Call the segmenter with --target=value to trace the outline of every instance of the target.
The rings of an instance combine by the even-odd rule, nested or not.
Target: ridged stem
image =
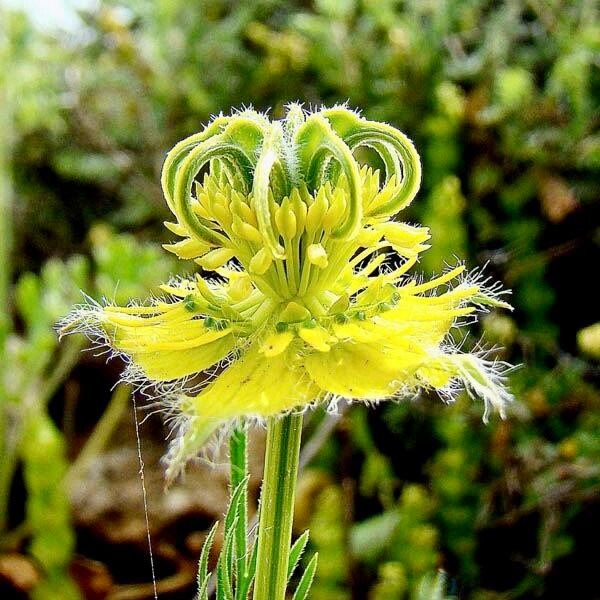
[[[261,495],[258,537],[258,548],[257,567],[253,600],[284,600],[287,581],[287,576],[292,528],[295,491],[298,470],[302,423],[302,414],[292,414],[281,417],[273,417],[269,418],[263,483]]]
[[[241,425],[233,431],[230,438],[230,471],[231,491],[232,495],[240,485],[244,485],[243,497],[240,506],[237,522],[235,526],[237,567],[238,581],[246,577],[247,563],[247,523],[248,519],[247,504],[247,477],[248,471],[247,438],[246,430],[244,425]]]

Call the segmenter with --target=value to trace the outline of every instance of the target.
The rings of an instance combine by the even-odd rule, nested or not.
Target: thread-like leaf
[[[248,494],[247,443],[245,427],[233,431],[230,438],[231,488],[234,496],[237,488],[241,486],[239,498],[236,509],[237,517],[235,540],[235,554],[236,570],[235,595],[236,600],[244,600],[247,592],[245,585],[247,565],[247,541],[248,535],[247,528]]]
[[[288,572],[288,582],[291,577],[306,547],[309,537],[309,532],[307,529],[295,542],[292,547],[290,551],[289,557]]]
[[[252,546],[250,558],[246,565],[246,569],[244,575],[239,577],[236,592],[236,600],[245,600],[248,596],[249,591],[255,576],[257,563],[258,550],[258,546],[255,540]]]
[[[235,539],[235,525],[238,520],[235,519],[231,522],[229,530],[225,532],[225,537],[223,546],[219,558],[217,566],[217,598],[225,600],[234,600],[233,585],[232,585],[234,574],[233,550]]]
[[[318,557],[318,553],[315,553],[306,568],[301,578],[297,588],[293,596],[293,600],[306,600],[312,584],[317,567]]]
[[[208,600],[208,597],[206,593],[207,581],[209,579],[208,568],[208,563],[210,552],[218,526],[218,522],[213,525],[204,542],[200,556],[197,576],[198,588],[198,600]]]
[[[243,499],[249,477],[247,475],[236,487],[231,496],[224,523],[225,531],[225,536],[231,530],[234,522],[239,518],[240,510],[240,503]]]
[[[226,593],[227,586],[225,580],[225,575],[222,566],[218,564],[217,571],[217,580],[215,594],[216,600],[228,600]]]
[[[203,581],[198,585],[198,593],[195,600],[208,600],[208,585],[211,578],[211,574],[207,574]]]

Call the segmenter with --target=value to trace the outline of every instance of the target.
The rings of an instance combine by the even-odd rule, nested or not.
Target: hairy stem
[[[286,587],[293,516],[295,489],[298,470],[302,423],[302,414],[292,414],[281,417],[271,417],[268,423],[267,444],[265,456],[264,478],[261,495],[258,541],[258,560],[254,592],[254,600],[284,600]]]
[[[241,503],[236,526],[236,557],[237,563],[238,585],[236,588],[240,587],[239,582],[246,579],[247,561],[247,523],[248,519],[247,498],[247,477],[248,471],[247,448],[247,437],[245,426],[241,425],[232,432],[230,439],[230,467],[231,493],[233,494],[240,484],[244,486],[243,497]]]

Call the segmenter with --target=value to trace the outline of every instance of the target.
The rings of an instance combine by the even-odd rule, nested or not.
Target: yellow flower
[[[307,114],[297,105],[291,105],[284,121],[273,121],[251,110],[216,118],[201,132],[177,144],[165,159],[162,182],[165,198],[176,220],[165,224],[180,240],[164,247],[183,259],[196,261],[202,274],[164,284],[165,299],[126,307],[88,304],[76,308],[61,325],[61,333],[81,331],[129,359],[126,379],[153,383],[174,417],[178,432],[170,451],[172,472],[194,453],[220,424],[243,417],[261,418],[341,397],[368,401],[405,396],[423,388],[435,388],[448,398],[460,385],[484,400],[486,417],[490,406],[502,412],[509,395],[503,386],[503,366],[479,355],[462,353],[452,346],[450,331],[471,318],[479,307],[508,305],[500,300],[501,291],[487,289],[481,276],[464,275],[464,266],[458,266],[427,282],[408,275],[429,241],[428,229],[391,220],[410,203],[418,190],[421,175],[419,158],[410,139],[389,125],[368,121],[342,106]],[[357,157],[364,147],[376,153],[384,174],[360,164]],[[190,378],[211,370],[200,385]]]

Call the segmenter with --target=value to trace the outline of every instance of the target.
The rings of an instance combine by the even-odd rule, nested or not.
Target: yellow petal
[[[278,230],[284,239],[290,240],[295,237],[297,230],[297,223],[296,216],[292,208],[290,201],[286,198],[280,207],[278,207],[275,213],[275,219]]]
[[[250,278],[247,273],[239,272],[231,272],[227,288],[229,296],[236,302],[240,301],[248,297],[254,289]]]
[[[334,192],[332,201],[330,206],[323,218],[323,226],[326,231],[330,231],[343,217],[346,207],[345,191],[338,187]]]
[[[241,358],[235,361],[195,398],[190,398],[193,415],[202,419],[220,419],[225,420],[245,415],[264,417],[310,403],[318,397],[320,391],[301,370],[291,365],[285,353],[269,358],[260,352],[257,344],[253,344]]]
[[[159,289],[166,293],[177,297],[184,298],[190,294],[198,290],[195,281],[187,279],[183,279],[179,281],[176,280],[168,284],[163,284],[159,286]]]
[[[324,188],[320,188],[313,203],[308,208],[305,228],[310,237],[321,227],[323,218],[328,208],[328,202]]]
[[[290,201],[293,208],[294,213],[296,220],[296,233],[299,234],[303,232],[305,226],[308,208],[306,203],[302,198],[297,188],[294,188],[290,196]]]
[[[462,273],[467,268],[463,265],[460,265],[436,278],[413,287],[410,290],[412,294],[421,293],[435,288],[450,281]]]
[[[307,257],[310,263],[313,264],[322,270],[328,266],[328,256],[326,251],[321,244],[310,244],[307,249]]]
[[[154,353],[161,351],[178,350],[189,350],[199,346],[205,345],[228,335],[232,332],[226,329],[220,330],[206,328],[203,323],[197,322],[186,324],[186,331],[176,331],[171,327],[162,327],[160,331],[149,332],[147,328],[143,329],[130,329],[127,334],[119,335],[115,340],[115,344],[119,349],[129,353],[138,355],[145,352]],[[191,327],[197,323],[200,327]]]
[[[380,224],[377,228],[394,247],[408,248],[412,248],[423,243],[430,238],[429,229],[424,227],[417,227],[399,222],[388,222]]]
[[[163,244],[164,249],[175,254],[182,259],[193,259],[202,256],[208,252],[210,248],[208,244],[192,238],[188,238],[173,244]]]
[[[299,336],[312,347],[320,352],[328,352],[330,349],[330,344],[338,340],[322,327],[317,326],[311,328],[301,327],[298,331]]]
[[[500,371],[504,365],[486,360],[472,354],[455,353],[457,354],[443,354],[433,357],[418,371],[417,375],[435,387],[443,387],[452,379],[459,379],[471,394],[481,398],[485,404],[484,421],[487,421],[491,409],[497,410],[502,418],[504,418],[506,404],[512,400],[512,396],[502,384],[503,377]]]
[[[132,362],[140,367],[148,379],[158,381],[169,381],[182,378],[199,373],[209,368],[225,358],[233,350],[235,343],[233,336],[229,335],[213,342],[186,350],[176,350],[155,352],[131,353]]]
[[[413,376],[414,372],[422,360],[420,356],[406,352],[394,352],[375,345],[343,343],[333,346],[328,354],[312,354],[305,357],[305,368],[317,385],[327,392],[349,398],[378,399],[388,397],[397,391],[408,378]]]
[[[214,270],[226,264],[235,254],[230,248],[218,248],[209,252],[200,258],[196,259],[196,261],[199,265],[208,270]]]
[[[239,216],[235,215],[233,219],[232,230],[234,234],[245,240],[259,244],[263,242],[263,237],[258,229],[249,223],[244,222]]]
[[[268,336],[263,343],[261,347],[261,351],[265,357],[271,357],[276,356],[285,351],[295,336],[292,331],[285,331],[280,333],[276,332]]]
[[[264,274],[270,267],[273,259],[271,254],[267,248],[263,247],[254,255],[250,261],[249,265],[249,269],[251,273],[255,274],[260,275]]]
[[[99,326],[104,332],[107,342],[115,349],[127,355],[133,364],[139,368],[149,380],[166,381],[182,378],[203,371],[226,357],[235,345],[235,338],[228,329],[207,328],[203,320],[195,319],[195,314],[187,309],[185,301],[170,304],[164,303],[150,307],[107,307],[96,314]]]
[[[279,316],[280,321],[287,323],[291,323],[300,322],[306,320],[310,318],[311,314],[305,307],[297,303],[298,302],[290,301],[284,309]]]
[[[163,223],[166,228],[177,235],[183,237],[189,235],[189,232],[184,226],[177,222],[177,223],[165,221]]]

